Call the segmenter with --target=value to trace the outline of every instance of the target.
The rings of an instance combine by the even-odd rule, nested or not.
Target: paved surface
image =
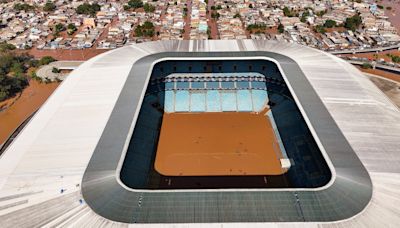
[[[68,74],[69,73],[56,73],[52,72],[53,68],[56,68],[60,70],[73,70],[75,69],[85,61],[56,61],[46,65],[45,65],[39,68],[36,73],[38,77],[39,77],[43,80],[47,80],[48,79],[52,81],[56,81],[57,79],[62,80],[64,80]]]

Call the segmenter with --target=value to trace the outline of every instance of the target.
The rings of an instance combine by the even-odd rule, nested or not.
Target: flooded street
[[[61,83],[51,83],[47,84],[38,82],[34,80],[30,80],[29,86],[24,89],[21,95],[18,99],[13,99],[15,100],[13,104],[4,110],[0,112],[0,145],[4,143],[7,139],[21,123],[22,123],[44,103],[57,87]]]

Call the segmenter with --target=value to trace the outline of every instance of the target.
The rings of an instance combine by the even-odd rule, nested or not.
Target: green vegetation
[[[183,17],[186,17],[187,15],[187,11],[189,10],[185,7],[184,9],[183,7]]]
[[[57,60],[50,56],[45,56],[43,57],[38,61],[38,65],[37,66],[47,65],[48,64]]]
[[[233,18],[241,18],[241,15],[238,13],[236,13]]]
[[[281,24],[279,24],[277,28],[279,33],[283,33],[284,31],[284,26]]]
[[[355,15],[351,17],[346,19],[344,26],[346,28],[350,30],[354,31],[360,26],[362,22],[361,17],[357,14],[355,14]]]
[[[380,9],[384,9],[384,6],[380,5],[378,5],[376,6]]]
[[[324,24],[324,27],[327,28],[332,28],[337,26],[337,25],[336,21],[332,20],[326,20]]]
[[[72,35],[77,29],[75,25],[71,23],[69,25],[68,23],[67,29],[67,33],[68,35]]]
[[[303,12],[300,19],[301,22],[305,23],[307,19],[310,15],[310,14],[309,10],[307,10]]]
[[[211,17],[216,20],[217,19],[220,17],[220,14],[216,11],[222,9],[222,6],[220,5],[216,5],[218,6],[212,5],[214,6],[211,6],[212,13],[211,11]]]
[[[363,63],[361,66],[361,68],[366,69],[371,69],[372,67],[373,66],[369,63]]]
[[[53,31],[53,35],[56,37],[59,36],[59,33],[65,30],[65,26],[61,23],[59,23],[55,25],[52,31]]]
[[[248,25],[246,29],[251,33],[264,33],[266,29],[266,25],[264,23],[260,23],[258,24],[252,24]]]
[[[62,71],[58,69],[59,68],[53,67],[52,69],[52,73],[59,73]]]
[[[211,17],[214,19],[218,19],[220,16],[221,15],[217,12],[212,11],[214,12],[211,13]]]
[[[79,14],[83,14],[93,16],[95,16],[96,12],[100,11],[101,6],[97,3],[90,4],[88,3],[82,3],[84,4],[80,5],[76,8],[76,12]]]
[[[15,3],[13,7],[15,9],[13,10],[20,11],[32,11],[34,8],[34,6],[24,3]]]
[[[319,17],[321,17],[327,13],[327,10],[322,11],[316,12],[316,15]]]
[[[4,43],[0,43],[0,53],[3,53],[7,51],[15,50],[16,48],[14,45],[3,42]]]
[[[400,56],[394,55],[393,55],[389,53],[390,54],[386,54],[387,56],[391,58],[392,62],[396,63],[400,63]]]
[[[323,34],[327,32],[326,31],[325,27],[321,25],[318,25],[314,27],[314,30],[315,32]]]
[[[43,8],[43,10],[47,12],[51,12],[55,10],[56,9],[56,5],[53,3],[49,1],[50,2],[46,2]]]
[[[142,25],[138,25],[135,30],[135,35],[139,37],[153,37],[155,33],[155,28],[152,22],[148,21],[147,21]]]
[[[149,13],[150,12],[154,12],[155,10],[155,6],[152,5],[148,3],[145,3],[143,7],[145,12]]]
[[[296,16],[296,12],[292,10],[291,11],[288,7],[284,7],[283,11],[284,15],[288,17],[292,17]]]
[[[128,5],[125,5],[124,8],[126,10],[132,9],[136,9],[140,8],[144,6],[142,0],[130,0],[128,3]]]
[[[386,9],[390,11],[391,9],[392,11],[392,7],[391,6],[387,6]]]
[[[0,43],[0,101],[4,100],[11,97],[20,92],[28,85],[28,81],[26,75],[28,68],[31,67],[31,63],[32,57],[26,54],[16,54],[12,51],[16,48],[12,45],[4,43]]]

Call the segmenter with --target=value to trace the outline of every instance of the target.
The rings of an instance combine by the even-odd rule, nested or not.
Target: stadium
[[[192,41],[152,42],[132,45],[110,51],[95,57],[74,70],[24,128],[0,158],[0,223],[1,227],[58,226],[117,226],[140,225],[163,226],[182,224],[217,226],[243,225],[262,226],[317,226],[337,227],[360,226],[387,226],[400,223],[399,210],[395,206],[400,200],[400,166],[399,157],[400,119],[399,110],[358,70],[346,62],[327,53],[294,44],[256,40],[218,41]]]

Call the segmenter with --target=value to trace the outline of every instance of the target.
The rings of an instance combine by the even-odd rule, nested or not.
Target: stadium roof
[[[82,226],[89,225],[127,225],[119,222],[167,223],[196,222],[289,222],[293,225],[321,224],[325,226],[335,226],[400,224],[400,210],[396,206],[400,201],[400,155],[400,114],[398,109],[358,70],[341,59],[317,50],[297,45],[271,41],[239,40],[235,41],[174,41],[152,42],[128,46],[102,54],[84,63],[68,77],[33,118],[0,158],[0,226],[5,227],[68,225]],[[317,189],[272,190],[208,191],[188,191],[166,192],[128,189],[119,179],[119,171],[127,141],[135,123],[151,67],[154,62],[166,58],[231,58],[235,59],[244,58],[267,59],[277,63],[304,117],[326,158],[333,173],[333,180],[327,185]],[[144,202],[138,207],[138,201]]]

